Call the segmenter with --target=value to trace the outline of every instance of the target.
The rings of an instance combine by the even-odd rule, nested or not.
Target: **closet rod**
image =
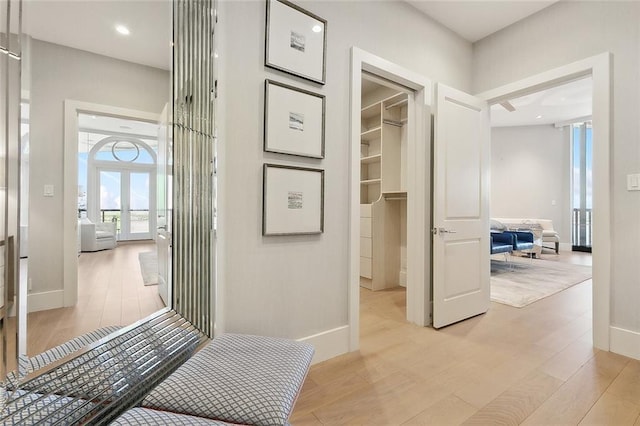
[[[404,124],[402,122],[398,121],[396,121],[388,119],[384,119],[382,123],[392,125],[398,127],[403,127]]]

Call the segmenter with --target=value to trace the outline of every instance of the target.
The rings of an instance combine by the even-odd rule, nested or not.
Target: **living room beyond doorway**
[[[529,237],[534,246],[525,250],[515,250],[512,255],[496,254],[492,255],[492,300],[521,307],[591,278],[591,257],[571,256],[577,229],[590,235],[590,222],[585,226],[585,218],[590,217],[592,205],[591,168],[580,167],[580,158],[585,158],[584,141],[576,140],[576,128],[591,127],[593,81],[590,76],[545,90],[511,99],[493,105],[491,109],[492,143],[491,233],[515,231],[517,236]],[[588,210],[589,215],[576,215],[576,211],[583,212]],[[575,148],[582,147],[582,153]]]

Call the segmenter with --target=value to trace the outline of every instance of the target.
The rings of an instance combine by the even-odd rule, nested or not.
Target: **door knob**
[[[441,228],[437,228],[437,233],[444,234],[448,233],[453,234],[457,233],[457,231],[450,229],[448,229],[440,227]]]

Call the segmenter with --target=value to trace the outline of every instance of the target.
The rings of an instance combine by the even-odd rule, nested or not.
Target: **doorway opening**
[[[361,205],[375,206],[375,200],[382,200],[377,205],[388,207],[395,219],[392,223],[394,247],[393,267],[383,268],[390,277],[387,283],[404,281],[402,264],[400,220],[401,211],[406,218],[406,297],[401,294],[399,299],[406,302],[406,321],[425,326],[430,320],[430,292],[429,283],[431,250],[427,233],[422,231],[430,228],[429,210],[430,206],[429,192],[430,184],[429,164],[431,155],[428,142],[431,130],[431,122],[429,106],[431,102],[431,84],[428,79],[383,59],[354,47],[352,51],[351,86],[351,185],[350,216],[349,337],[343,352],[357,350],[359,346],[360,324],[361,256],[366,258],[368,246],[362,243],[361,222],[372,224],[371,217],[361,220]],[[390,134],[396,133],[400,141],[402,132],[406,132],[406,145],[404,154],[400,143],[386,156],[383,131],[383,125]],[[371,266],[375,265],[375,230],[369,225],[371,233]],[[363,97],[363,87],[366,95],[369,86],[379,91],[377,98],[369,100]],[[400,167],[402,155],[406,156],[404,171]],[[387,174],[386,164],[393,164],[394,170]],[[370,286],[377,285],[373,269]],[[372,139],[369,145],[362,145],[363,140]],[[401,204],[406,204],[406,216],[402,209]],[[406,110],[406,122],[402,123],[404,112]],[[364,72],[368,81],[363,83]],[[378,234],[384,230],[382,224]],[[376,119],[380,124],[374,125]],[[404,188],[402,179],[406,180]]]
[[[591,119],[593,81],[589,76],[503,101],[491,107],[492,136],[491,141],[491,231],[494,238],[502,238],[504,233],[515,236],[523,250],[513,251],[511,255],[492,254],[491,269],[492,301],[512,306],[522,307],[551,295],[587,281],[591,278],[591,255],[572,255],[572,241],[577,219],[575,204],[587,191],[586,185],[576,186],[576,174],[586,179],[586,174],[580,174],[580,154],[576,163],[576,125]],[[591,189],[588,189],[589,219],[591,211]],[[589,184],[591,179],[589,162]]]
[[[573,63],[572,63],[477,95],[492,105],[501,103],[517,97],[534,93],[569,82],[591,77],[592,81],[592,115],[591,119],[593,136],[593,206],[597,213],[593,218],[592,227],[593,254],[592,259],[593,267],[592,284],[593,328],[593,344],[597,349],[610,350],[610,287],[611,267],[610,250],[611,246],[610,231],[611,206],[610,201],[610,167],[609,163],[611,131],[611,56],[608,52]]]
[[[397,298],[398,316],[406,318],[407,237],[407,131],[409,102],[413,102],[413,91],[363,71],[361,91],[361,135],[360,146],[361,150],[360,165],[360,276],[361,294],[363,298],[376,297],[367,293],[385,290],[398,293]]]
[[[393,312],[387,311],[384,315],[391,315],[400,320],[406,319],[407,253],[407,134],[409,102],[413,103],[413,91],[367,72],[363,72],[361,91],[360,182],[360,312],[368,311],[378,298],[377,292],[384,291],[393,293],[395,303]]]
[[[131,119],[108,117],[81,113],[78,118],[80,126],[78,133],[78,214],[80,219],[86,218],[95,223],[116,223],[116,241],[141,240],[155,239],[156,219],[156,187],[158,136],[160,129],[160,124]]]

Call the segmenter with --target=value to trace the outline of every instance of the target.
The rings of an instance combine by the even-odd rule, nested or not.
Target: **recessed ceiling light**
[[[544,116],[540,115],[539,115],[535,118],[538,119],[540,119]]]
[[[318,33],[322,31],[322,27],[319,25],[315,25],[312,27],[312,31],[316,33]]]
[[[115,28],[118,33],[124,35],[130,35],[130,31],[126,26],[119,24],[115,26]]]

